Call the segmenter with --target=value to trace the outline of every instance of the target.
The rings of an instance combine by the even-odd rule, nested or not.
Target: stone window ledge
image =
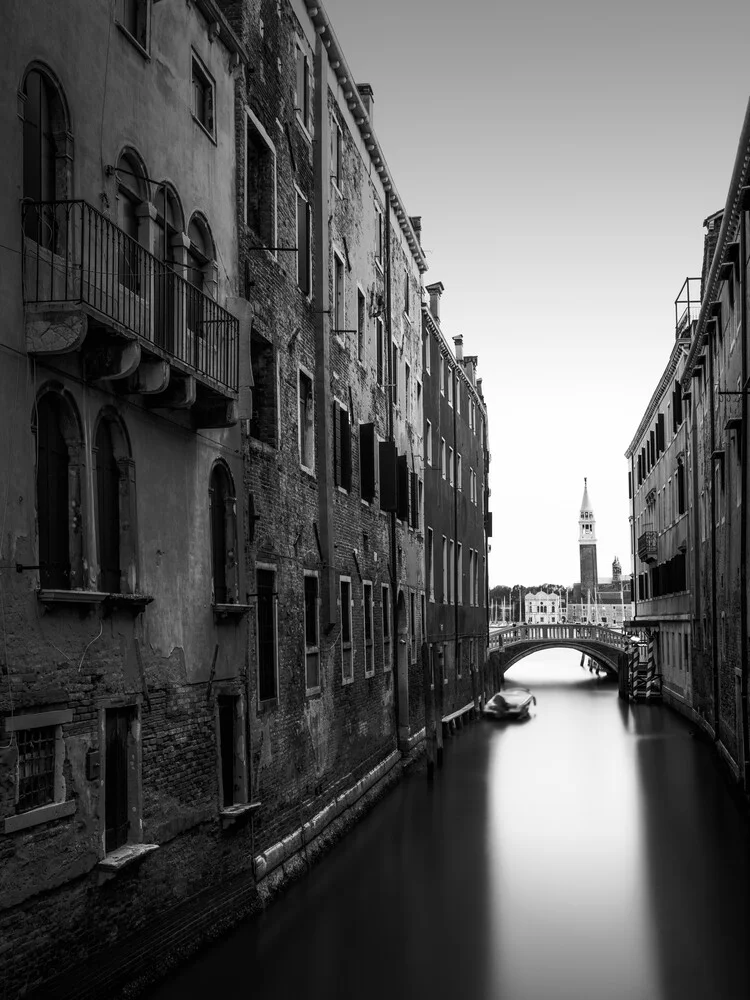
[[[57,819],[73,815],[76,810],[76,801],[72,799],[61,802],[48,804],[23,813],[7,817],[4,822],[4,832],[7,834],[22,830]]]
[[[233,618],[238,618],[248,613],[254,606],[249,604],[229,603],[213,603],[212,607],[215,619],[218,620],[230,617]]]
[[[42,603],[49,604],[75,604],[94,605],[103,603],[109,595],[103,592],[80,590],[41,589],[37,590],[38,598]]]
[[[149,853],[158,849],[159,845],[155,844],[129,843],[109,853],[98,863],[97,868],[104,872],[114,874],[139,861]]]
[[[230,806],[223,807],[219,812],[222,826],[225,830],[233,825],[240,819],[251,815],[261,807],[261,801],[255,801],[257,802],[237,804]]]

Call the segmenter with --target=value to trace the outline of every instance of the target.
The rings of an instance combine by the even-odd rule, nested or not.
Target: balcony
[[[651,562],[655,563],[657,560],[657,535],[656,531],[650,530],[646,530],[639,536],[637,549],[640,560],[646,562]]]
[[[698,320],[701,306],[701,299],[700,294],[701,278],[686,278],[675,302],[675,331],[676,339],[690,339],[692,335],[692,324]]]
[[[79,201],[28,203],[23,205],[23,289],[26,312],[26,349],[33,355],[57,355],[80,351],[84,378],[91,381],[110,380],[115,391],[142,395],[146,403],[154,408],[189,409],[195,426],[228,426],[236,422],[239,360],[239,320],[184,277],[173,266],[158,259],[87,202]]]

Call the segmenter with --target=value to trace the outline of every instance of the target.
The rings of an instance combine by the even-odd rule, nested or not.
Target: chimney
[[[723,216],[723,211],[719,211],[711,216],[704,220],[703,225],[706,229],[704,237],[704,250],[701,277],[701,298],[703,300],[706,282],[712,263],[718,241],[718,238]]]
[[[478,395],[483,399],[482,382],[482,378],[476,378],[476,386]]]
[[[410,216],[410,222],[415,233],[418,242],[421,248],[421,235],[422,229],[421,220],[421,216]]]
[[[456,360],[460,362],[463,360],[463,339],[462,335],[458,335],[453,337],[453,341],[455,346],[455,352]]]
[[[374,123],[374,98],[372,86],[368,83],[356,84],[359,94],[362,99],[371,127]]]
[[[441,282],[437,282],[425,287],[430,297],[430,311],[436,321],[440,321],[440,302],[441,296],[444,290],[444,286]]]

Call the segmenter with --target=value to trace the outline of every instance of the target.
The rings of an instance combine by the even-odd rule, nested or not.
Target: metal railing
[[[131,332],[168,359],[175,359],[233,392],[238,389],[239,347],[239,321],[210,297],[178,273],[172,265],[159,260],[99,211],[83,200],[23,204],[24,255],[23,260],[23,286],[25,303],[84,303]]]
[[[630,637],[621,632],[602,626],[571,623],[561,624],[520,625],[507,627],[491,632],[488,645],[490,650],[498,650],[523,642],[547,642],[552,645],[562,642],[575,642],[583,640],[597,641],[618,649],[628,648],[630,644]]]
[[[691,337],[691,324],[698,319],[701,306],[701,279],[688,277],[685,280],[675,301],[675,331],[676,339]]]
[[[638,537],[637,549],[639,558],[643,561],[655,561],[657,558],[657,532],[653,530],[646,530]]]

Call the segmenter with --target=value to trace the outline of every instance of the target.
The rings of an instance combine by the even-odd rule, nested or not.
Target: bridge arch
[[[629,652],[632,642],[630,637],[607,627],[569,623],[565,624],[511,626],[491,633],[488,652],[501,677],[518,661],[540,650],[556,648],[571,648],[596,660],[607,670],[620,678],[626,669]]]

